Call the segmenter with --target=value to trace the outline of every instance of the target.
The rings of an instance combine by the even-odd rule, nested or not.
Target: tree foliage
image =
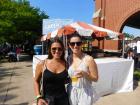
[[[37,8],[31,7],[29,3],[30,2],[17,2],[9,0],[0,0],[0,43],[4,42],[15,43],[13,44],[23,43],[28,40],[28,41],[32,41],[37,39],[41,35],[42,31],[42,19],[47,18],[49,17],[45,14],[45,13],[41,11]]]
[[[134,35],[132,34],[127,33],[123,33],[127,39],[128,38],[133,39],[134,37]]]

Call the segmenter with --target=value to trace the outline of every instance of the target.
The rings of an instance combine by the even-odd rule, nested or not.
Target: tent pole
[[[122,58],[124,58],[124,50],[125,40],[124,39],[126,38],[123,38],[122,43]]]

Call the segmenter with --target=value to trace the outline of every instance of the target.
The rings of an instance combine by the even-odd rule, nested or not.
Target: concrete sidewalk
[[[34,92],[33,87],[32,70],[32,61],[20,61],[22,62],[17,62],[7,63],[9,62],[1,63],[0,66],[0,105],[32,105],[32,104],[34,101]],[[121,93],[114,94],[105,96],[100,98],[100,100],[94,105],[140,105],[140,98],[139,100],[140,94],[140,86],[137,86],[133,92]]]
[[[95,105],[140,105],[140,98],[139,100],[140,94],[140,86],[136,87],[136,89],[132,92],[122,93],[118,93],[110,95],[105,96],[100,98],[96,103]]]
[[[32,105],[32,104],[34,100],[33,82],[32,73],[32,63],[31,61],[27,61],[25,62],[18,62],[8,63],[4,63],[0,64],[0,105]]]

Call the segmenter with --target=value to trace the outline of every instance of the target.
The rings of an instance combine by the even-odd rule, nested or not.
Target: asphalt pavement
[[[19,62],[12,62],[10,63],[7,61],[0,62],[0,105],[33,105],[35,97],[34,94],[33,82],[32,65],[32,60],[28,58],[30,57],[27,55],[22,55],[22,56]],[[105,96],[100,98],[95,105],[140,105],[140,98],[139,100],[140,94],[140,85],[137,84],[137,82],[135,82],[134,90],[133,92],[119,93],[114,94]]]

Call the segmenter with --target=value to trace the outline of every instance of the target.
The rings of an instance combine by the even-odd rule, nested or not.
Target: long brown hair
[[[51,47],[53,43],[59,43],[61,46],[63,51],[61,57],[60,58],[61,60],[65,60],[65,49],[62,41],[57,38],[56,38],[52,40],[51,40],[49,45],[48,54],[48,59],[52,59],[53,57],[51,51]]]

